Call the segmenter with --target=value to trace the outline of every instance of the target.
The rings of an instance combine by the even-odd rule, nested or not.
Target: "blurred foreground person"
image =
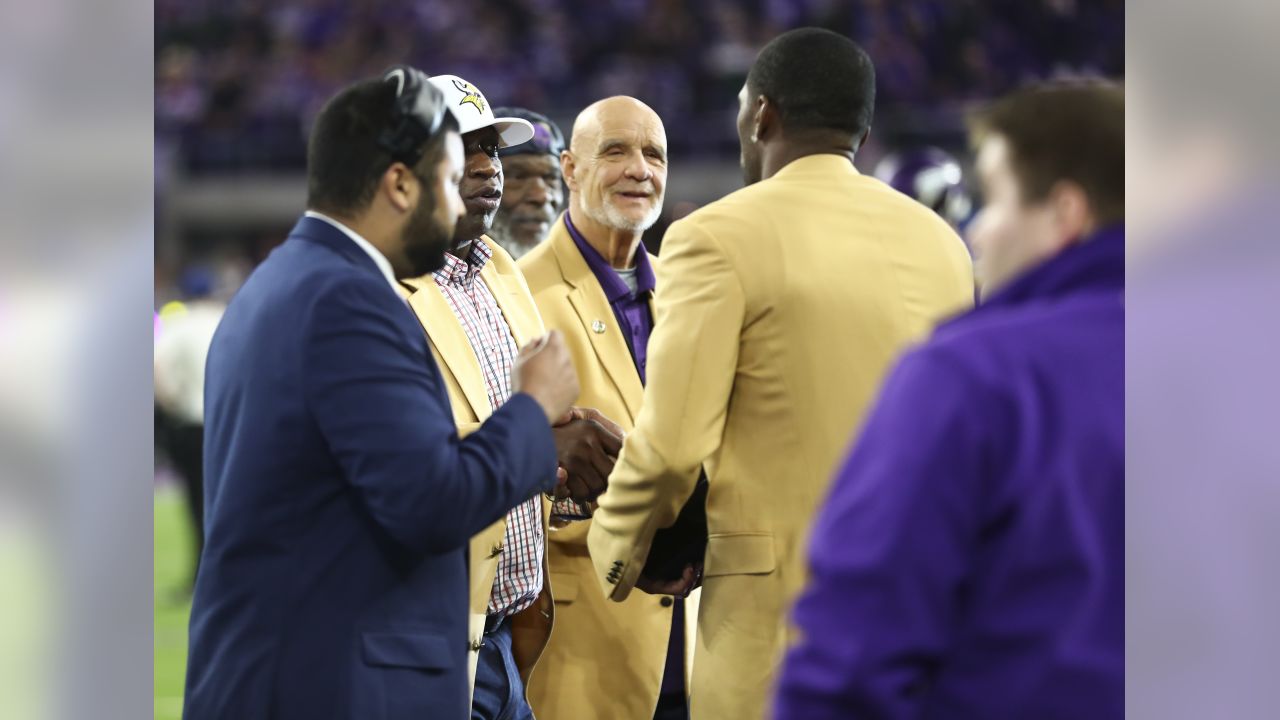
[[[459,188],[466,210],[446,245],[442,264],[429,273],[405,279],[400,289],[425,332],[429,347],[443,371],[456,426],[464,437],[518,395],[509,378],[520,348],[544,333],[542,320],[520,270],[507,252],[487,236],[503,196],[504,182],[500,150],[534,139],[535,129],[524,118],[496,116],[480,89],[458,76],[437,75],[429,81],[439,89],[459,122],[466,159]],[[546,572],[546,544],[551,498],[531,491],[509,513],[475,535],[470,544],[469,561],[471,597],[468,665],[473,673],[472,719],[481,720],[523,720],[531,716],[524,688],[551,634],[554,616],[551,585]],[[608,468],[622,443],[614,428],[595,419],[598,414],[575,409],[573,414],[557,420],[552,432],[558,463],[566,479],[556,493],[589,502],[603,490]]]
[[[890,364],[908,344],[924,336],[940,317],[972,304],[972,273],[968,254],[957,235],[932,211],[854,168],[854,154],[869,134],[874,100],[874,70],[868,56],[849,39],[823,29],[801,29],[780,35],[760,52],[741,92],[738,125],[746,187],[672,224],[663,240],[654,330],[649,345],[644,403],[592,521],[588,542],[597,580],[614,601],[623,601],[642,579],[655,531],[672,524],[695,489],[704,462],[708,479],[706,564],[685,568],[683,595],[704,575],[691,682],[691,712],[693,719],[762,718],[787,637],[783,613],[803,585],[802,543],[849,435],[872,400]]]
[[[206,449],[208,536],[193,603],[184,718],[213,720],[267,718],[461,718],[467,716],[467,542],[526,497],[555,487],[556,458],[549,421],[566,412],[577,393],[576,377],[558,334],[536,339],[522,351],[512,371],[513,397],[477,431],[460,441],[440,371],[413,316],[396,292],[396,280],[439,268],[462,207],[456,188],[464,161],[457,126],[439,94],[419,71],[401,67],[380,80],[357,83],[332,99],[317,119],[308,150],[308,210],[285,243],[257,268],[231,303],[213,340],[207,365]]]
[[[597,409],[630,432],[643,400],[647,350],[652,329],[656,258],[649,255],[640,239],[662,210],[667,174],[667,145],[664,125],[653,110],[634,98],[618,96],[598,101],[581,112],[574,124],[570,150],[562,158],[570,190],[569,207],[555,224],[546,243],[530,252],[520,264],[545,322],[563,332],[580,377],[582,405]],[[590,519],[554,527],[549,536],[548,568],[555,578],[557,622],[567,629],[553,635],[530,686],[530,701],[538,717],[589,719],[686,717],[684,599],[638,594],[614,604],[595,588],[595,571],[585,545]],[[567,510],[572,517],[590,516],[590,507]]]
[[[979,308],[940,327],[928,342],[905,357],[893,372],[819,516],[810,548],[811,583],[793,613],[804,640],[789,653],[779,687],[778,719],[862,718],[1121,718],[1124,698],[1124,99],[1119,87],[1087,85],[1033,87],[999,101],[976,120],[977,168],[987,202],[971,228],[985,300]]]
[[[490,237],[507,251],[517,261],[546,238],[563,206],[564,194],[559,155],[566,149],[563,135],[556,124],[541,114],[521,108],[496,108],[494,115],[524,119],[532,126],[534,133],[530,140],[516,145],[503,145],[498,151],[504,178],[502,200],[489,231]]]

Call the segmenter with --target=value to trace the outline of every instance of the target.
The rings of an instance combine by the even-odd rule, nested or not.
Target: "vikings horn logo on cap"
[[[470,104],[476,108],[477,112],[483,114],[486,109],[486,103],[484,98],[477,88],[469,83],[458,79],[453,79],[452,83],[463,96],[459,102],[459,106]]]
[[[465,79],[454,75],[434,75],[427,80],[444,94],[447,106],[458,123],[460,133],[464,135],[482,129],[492,127],[498,132],[500,149],[525,143],[534,136],[534,128],[527,120],[516,117],[496,117],[485,96],[478,87]]]

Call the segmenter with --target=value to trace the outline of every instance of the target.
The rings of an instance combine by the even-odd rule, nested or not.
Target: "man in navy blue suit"
[[[445,389],[420,325],[394,289],[396,278],[418,276],[440,267],[463,206],[456,189],[463,167],[463,149],[455,120],[423,73],[398,67],[382,79],[358,83],[333,98],[317,119],[308,150],[308,210],[282,246],[257,268],[228,308],[213,341],[207,364],[205,449],[207,539],[192,606],[185,719],[464,718],[468,715],[467,541],[523,500],[556,487],[557,461],[550,422],[567,412],[579,389],[570,358],[556,332],[523,348],[510,378],[516,393],[477,431],[459,440]]]

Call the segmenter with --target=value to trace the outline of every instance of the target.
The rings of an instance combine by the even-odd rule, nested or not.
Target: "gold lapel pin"
[[[601,320],[598,319],[593,321],[592,326],[591,325],[593,331],[598,334],[603,334],[606,329],[605,323]]]

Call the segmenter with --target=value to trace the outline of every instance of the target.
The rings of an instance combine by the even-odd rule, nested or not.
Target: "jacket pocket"
[[[365,663],[371,666],[386,667],[401,667],[425,669],[445,670],[454,667],[455,659],[446,639],[437,634],[405,632],[362,632],[363,654]]]
[[[745,532],[743,533],[711,534],[708,539],[704,567],[704,577],[710,577],[723,575],[752,574],[767,574],[773,571],[776,565],[772,534],[764,532]]]

